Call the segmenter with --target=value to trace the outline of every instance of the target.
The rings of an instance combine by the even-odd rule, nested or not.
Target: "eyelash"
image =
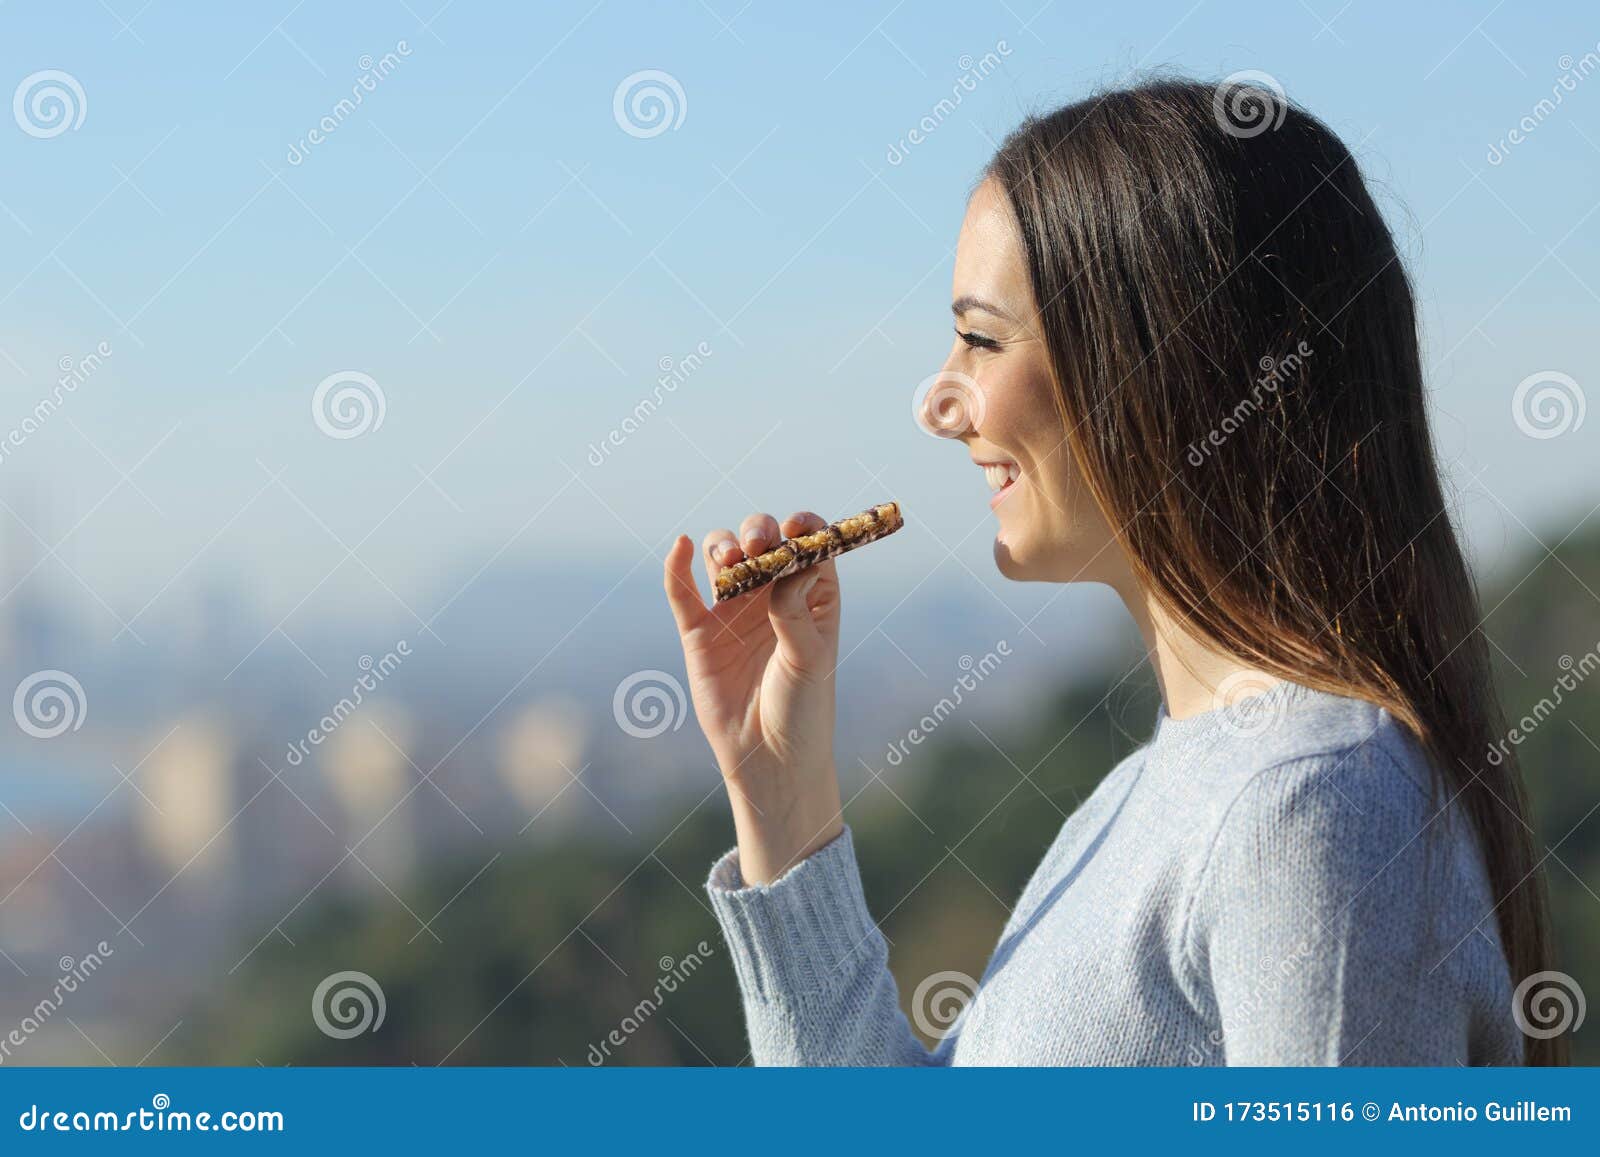
[[[997,350],[1001,348],[1000,343],[990,338],[956,328],[955,332],[960,339],[971,348],[991,350]]]

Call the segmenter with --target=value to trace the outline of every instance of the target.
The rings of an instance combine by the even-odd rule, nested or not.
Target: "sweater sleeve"
[[[1197,991],[1212,993],[1222,1059],[1229,1065],[1442,1065],[1466,1063],[1474,1027],[1497,996],[1496,977],[1466,971],[1498,953],[1455,951],[1469,936],[1495,937],[1494,920],[1471,922],[1493,910],[1486,886],[1460,854],[1476,847],[1392,756],[1375,743],[1276,766],[1254,776],[1235,800],[1219,827],[1197,891],[1186,950],[1198,973]],[[1461,927],[1440,927],[1444,912],[1466,913],[1452,920]],[[1455,903],[1434,902],[1448,890]]]
[[[741,992],[753,1060],[757,1065],[885,1066],[946,1064],[954,1037],[945,1038],[938,1053],[929,1053],[914,1035],[899,1005],[896,985],[887,965],[887,945],[866,907],[849,828],[836,839],[767,885],[745,886],[735,848],[715,864],[706,888],[731,953]]]

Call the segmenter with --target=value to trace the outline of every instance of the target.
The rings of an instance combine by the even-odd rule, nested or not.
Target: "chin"
[[[1029,549],[1025,537],[1008,535],[1003,531],[996,536],[993,546],[993,556],[997,568],[1003,576],[1012,581],[1051,581],[1050,568],[1041,566]]]
[[[1006,579],[1019,582],[1096,583],[1114,585],[1114,576],[1107,573],[1104,565],[1107,552],[1104,548],[1091,548],[1076,542],[1066,544],[1039,542],[1037,536],[1031,537],[1013,530],[1003,529],[996,535],[993,546],[993,557],[997,568]]]

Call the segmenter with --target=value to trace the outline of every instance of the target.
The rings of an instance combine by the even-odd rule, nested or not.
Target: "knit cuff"
[[[838,989],[863,965],[879,966],[888,957],[885,943],[867,908],[848,826],[840,836],[769,884],[746,886],[740,872],[737,849],[729,851],[713,867],[706,887],[729,948],[745,998],[779,1002]]]

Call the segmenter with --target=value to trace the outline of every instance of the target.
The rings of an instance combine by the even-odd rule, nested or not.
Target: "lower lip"
[[[999,490],[994,492],[989,501],[990,509],[996,509],[1015,489],[1020,478],[1009,482]]]

